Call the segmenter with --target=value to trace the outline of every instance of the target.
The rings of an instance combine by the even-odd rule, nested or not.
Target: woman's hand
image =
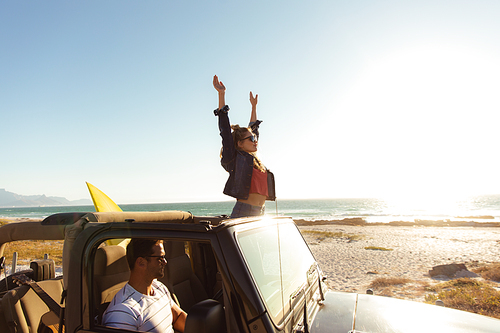
[[[214,75],[213,81],[213,85],[214,87],[219,93],[224,92],[225,92],[226,89],[223,83],[218,79],[217,75]]]
[[[216,89],[218,93],[219,109],[222,109],[225,105],[225,91],[226,89],[223,83],[218,79],[217,75],[214,75],[213,81],[213,85],[215,89]]]
[[[256,111],[256,107],[258,102],[258,94],[255,95],[255,97],[251,91],[250,92],[250,101],[252,106],[251,113],[250,123],[252,123],[256,121],[257,119]]]
[[[251,91],[250,92],[250,101],[252,106],[256,106],[258,102],[258,94],[255,95],[255,97]]]

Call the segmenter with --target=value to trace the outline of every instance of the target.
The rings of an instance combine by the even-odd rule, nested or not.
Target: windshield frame
[[[316,279],[310,279],[312,269],[318,275],[317,262],[299,230],[292,220],[286,220],[266,219],[266,223],[251,228],[247,228],[236,231],[234,235],[238,248],[263,304],[274,324],[279,327],[292,313],[298,295],[304,295],[303,291],[308,290],[316,283]],[[263,236],[271,240],[274,232],[276,244],[272,244],[266,239],[261,239],[258,248],[253,247],[259,242],[256,238]],[[266,255],[270,257],[271,263],[267,262]],[[279,270],[279,282],[275,275]],[[271,266],[278,261],[278,267]],[[292,236],[292,241],[284,236]],[[279,299],[273,294],[278,292]],[[260,250],[268,250],[264,253]],[[294,252],[290,251],[293,246]]]

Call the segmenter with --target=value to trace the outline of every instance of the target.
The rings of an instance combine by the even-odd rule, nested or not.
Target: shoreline
[[[297,226],[310,226],[335,225],[342,226],[340,225],[361,226],[389,226],[412,227],[484,227],[500,227],[500,222],[496,222],[458,221],[454,221],[446,219],[442,220],[431,220],[415,219],[415,222],[407,221],[374,222],[368,222],[363,218],[356,217],[354,218],[345,218],[341,220],[316,220],[294,219]]]
[[[433,220],[415,219],[414,222],[408,221],[372,222],[367,222],[365,218],[359,217],[348,218],[333,220],[318,219],[316,220],[308,220],[301,218],[292,218],[297,226],[340,226],[344,225],[349,226],[364,226],[368,227],[381,226],[412,227],[476,227],[480,228],[489,227],[500,227],[500,222],[495,222],[487,221],[481,222],[470,220],[472,221],[454,221],[447,219]],[[14,217],[4,217],[0,216],[0,222],[6,223],[17,222],[32,221],[30,222],[42,221],[44,218]],[[473,217],[476,219],[489,219],[489,217]]]
[[[15,222],[13,223],[20,222],[39,222],[44,220],[40,218],[35,218],[17,217],[4,217],[0,216],[0,223],[10,223]]]

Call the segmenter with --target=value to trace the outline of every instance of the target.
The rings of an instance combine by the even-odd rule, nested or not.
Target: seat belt
[[[65,331],[65,327],[64,323],[65,317],[65,307],[61,305],[63,305],[67,296],[67,291],[65,288],[62,293],[61,298],[60,305],[61,303],[60,309],[59,322],[58,333],[64,333]]]
[[[55,301],[35,282],[32,282],[28,284],[33,290],[42,300],[49,308],[54,313],[59,316],[59,315],[61,311],[61,306]]]
[[[17,283],[27,285],[34,291],[53,313],[57,316],[59,320],[59,324],[51,324],[50,327],[45,322],[44,324],[51,329],[54,328],[60,333],[64,333],[64,326],[62,325],[64,313],[64,307],[61,306],[50,296],[33,280],[23,274],[17,274],[19,275],[13,276],[13,280]],[[61,302],[63,304],[65,296],[65,292],[63,291]]]

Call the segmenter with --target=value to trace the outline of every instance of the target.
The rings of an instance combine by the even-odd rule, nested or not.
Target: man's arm
[[[182,332],[184,332],[185,324],[187,316],[187,313],[182,310],[177,304],[173,303],[173,305],[171,309],[172,311],[173,318],[173,322],[172,324],[175,330]]]
[[[137,317],[130,308],[122,303],[114,305],[110,305],[106,311],[103,316],[102,323],[105,326],[135,331],[137,330]]]

